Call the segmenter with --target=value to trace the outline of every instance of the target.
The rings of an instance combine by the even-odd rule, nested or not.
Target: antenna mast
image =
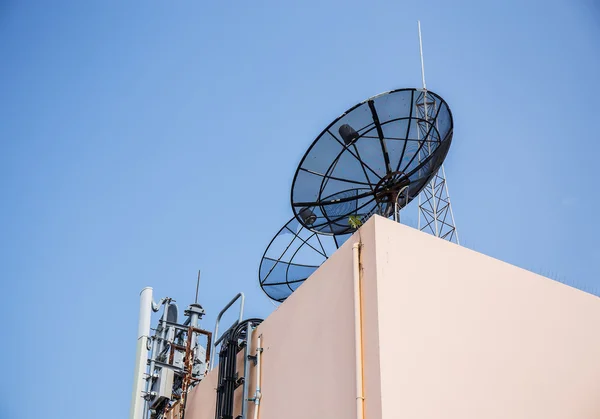
[[[425,75],[424,68],[423,47],[422,46],[421,25],[419,20],[418,22],[418,26],[419,42],[420,52],[421,70],[422,80],[423,90],[427,90],[426,89]]]
[[[201,272],[202,271],[198,270],[197,282],[196,289],[195,300],[194,304],[197,304],[198,302],[198,295],[200,279]]]
[[[438,237],[460,244],[450,200],[443,163],[440,168],[434,176],[429,185],[423,189],[418,198],[419,207],[418,222],[418,229],[422,231],[426,231]],[[424,63],[422,42],[421,27],[420,21],[418,21],[419,46],[420,52],[422,83],[422,93],[417,100],[417,109],[418,117],[426,122],[418,124],[419,130],[423,135],[423,139],[427,135],[428,129],[428,120],[433,119],[436,112],[435,106],[436,102],[428,97],[425,79]]]

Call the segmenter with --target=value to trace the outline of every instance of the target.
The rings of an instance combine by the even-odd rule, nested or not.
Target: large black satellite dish
[[[259,267],[259,283],[264,292],[273,300],[282,302],[294,291],[350,236],[348,235],[335,236],[318,234],[303,227],[296,219],[292,218],[275,236],[271,241],[264,254]]]
[[[316,139],[303,157],[295,173],[291,193],[292,208],[297,220],[308,230],[330,235],[347,234],[356,230],[357,223],[349,223],[351,217],[362,222],[375,213],[388,217],[406,205],[421,192],[438,170],[447,154],[453,136],[453,121],[451,111],[446,103],[439,95],[427,90],[410,88],[391,91],[370,98],[354,106],[330,124]]]

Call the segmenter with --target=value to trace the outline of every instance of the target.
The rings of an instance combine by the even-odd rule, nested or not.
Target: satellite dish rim
[[[296,183],[298,175],[304,163],[317,143],[329,129],[351,112],[359,107],[368,103],[380,97],[400,92],[412,92],[425,93],[434,97],[440,101],[440,103],[446,104],[446,109],[449,116],[450,126],[449,130],[444,137],[444,139],[440,138],[440,144],[442,144],[446,138],[449,138],[448,144],[441,154],[444,158],[441,158],[442,164],[446,157],[452,141],[454,129],[454,118],[449,105],[440,95],[428,89],[418,88],[413,87],[411,88],[400,88],[387,91],[377,94],[358,103],[348,109],[336,118],[319,133],[310,145],[302,157],[296,168],[292,181],[292,185],[290,189],[290,203],[294,216],[301,226],[317,234],[334,236],[339,235],[351,234],[350,232],[336,233],[318,230],[306,225],[300,218],[299,211],[303,206],[308,207],[306,202],[294,203],[294,187]],[[412,171],[413,173],[432,159],[434,155],[431,155]],[[435,171],[429,176],[425,185],[431,181],[435,174]],[[323,205],[316,202],[312,204]],[[411,116],[409,118],[418,119]],[[414,101],[416,99],[412,96]]]
[[[331,255],[324,249],[325,254],[319,252],[324,259],[322,263],[318,265],[308,265],[297,263],[292,263],[293,259],[303,245],[306,244],[312,247],[307,242],[314,236],[327,236],[332,237],[331,235],[323,234],[307,228],[294,217],[292,217],[282,226],[272,238],[264,251],[259,265],[258,274],[259,285],[261,289],[269,299],[281,303],[287,299],[295,290],[290,287],[290,284],[304,282],[307,278],[291,281],[280,282],[264,285],[264,281],[271,275],[271,270],[263,279],[261,275],[263,263],[266,259],[273,261],[274,259],[266,256],[271,246],[283,231],[287,229],[292,238],[290,245],[297,239],[303,242],[294,252],[289,262],[278,260],[273,267],[274,268],[278,262],[288,266],[286,269],[286,275],[290,265],[299,266],[318,269]],[[271,286],[278,286],[286,286],[290,289],[290,293],[286,296],[281,298],[274,298],[265,288]],[[310,235],[308,239],[304,239],[298,235],[302,230],[306,230]],[[288,227],[292,222],[296,223],[299,228],[296,232]],[[333,238],[338,249],[342,244],[337,242],[343,235],[338,235],[338,238]],[[282,257],[287,251],[287,247],[286,249],[280,257]],[[349,237],[349,234],[344,241]]]

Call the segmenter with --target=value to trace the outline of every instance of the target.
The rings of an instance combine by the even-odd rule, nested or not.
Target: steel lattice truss
[[[458,234],[456,228],[446,181],[445,171],[442,163],[440,168],[426,187],[424,188],[419,196],[419,222],[418,226],[419,230],[424,231],[441,238],[459,244]],[[427,121],[431,121],[437,114],[437,103],[429,97],[428,92],[424,89],[417,99],[416,104],[419,120],[418,121],[420,135],[424,136],[427,135],[428,129]],[[419,159],[428,157],[423,151],[422,151]]]
[[[421,193],[419,208],[419,230],[424,231],[441,238],[459,244],[459,239],[455,224],[449,196],[446,183],[443,165],[430,183]]]

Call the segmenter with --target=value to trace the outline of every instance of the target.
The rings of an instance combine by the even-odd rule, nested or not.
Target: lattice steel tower
[[[450,199],[444,167],[443,163],[436,174],[419,195],[418,200],[419,209],[418,212],[418,229],[432,234],[438,237],[460,244]],[[437,114],[436,101],[429,97],[426,86],[424,68],[422,41],[420,20],[418,24],[421,70],[423,89],[416,102],[416,106],[419,120],[418,124],[419,128],[419,135],[423,138],[427,138],[429,120],[434,120]],[[431,142],[428,142],[428,147],[431,147]],[[420,154],[425,152],[423,149]]]

